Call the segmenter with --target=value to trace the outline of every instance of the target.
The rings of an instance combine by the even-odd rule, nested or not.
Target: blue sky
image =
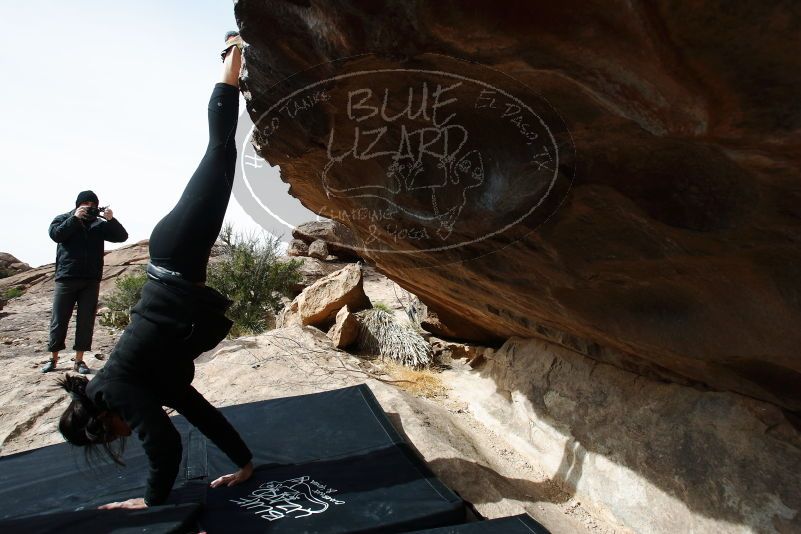
[[[54,262],[56,245],[48,238],[47,227],[54,216],[72,209],[77,192],[90,188],[98,194],[102,205],[109,204],[130,234],[129,244],[148,237],[155,223],[170,210],[201,158],[207,142],[206,103],[221,70],[219,55],[225,31],[236,28],[231,0],[173,0],[121,2],[75,0],[68,2],[27,0],[23,2],[4,2],[0,8],[0,70],[3,74],[0,95],[2,118],[0,122],[0,251],[9,252],[33,266]],[[227,218],[245,232],[260,229],[232,198]]]

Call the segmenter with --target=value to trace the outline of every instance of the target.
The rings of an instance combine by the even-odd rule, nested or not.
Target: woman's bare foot
[[[224,61],[222,77],[221,82],[237,87],[239,87],[239,76],[241,68],[242,59],[241,52],[238,46],[231,46],[227,52]],[[239,36],[232,36],[226,41],[226,45],[234,41]]]

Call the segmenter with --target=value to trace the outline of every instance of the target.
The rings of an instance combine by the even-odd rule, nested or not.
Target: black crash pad
[[[181,470],[169,503],[200,503],[204,505],[199,521],[208,532],[398,532],[460,523],[465,517],[465,504],[437,479],[392,426],[368,387],[362,385],[315,394],[284,398],[221,408],[252,450],[257,469],[252,480],[233,488],[208,489],[208,481],[235,468],[225,455],[181,417],[172,418],[182,437],[184,451]],[[124,457],[128,467],[122,469],[103,463],[93,468],[86,467],[80,451],[64,443],[0,458],[0,520],[17,519],[35,521],[31,514],[91,511],[99,504],[143,495],[148,462],[136,438],[130,440]]]
[[[197,518],[201,507],[197,504],[184,504],[153,507],[141,510],[85,510],[65,512],[45,513],[0,521],[0,532],[9,533],[42,534],[48,533],[69,534],[129,534],[145,532],[149,534],[196,532]]]
[[[316,394],[291,397],[224,408],[224,412],[254,452],[254,463],[260,466],[251,481],[237,487],[208,490],[201,524],[209,533],[222,532],[235,520],[237,532],[395,532],[458,523],[464,520],[466,510],[462,500],[438,480],[393,427],[368,387],[362,385]],[[230,468],[227,458],[208,441],[205,453],[198,451],[197,458],[206,458],[209,480],[225,473]],[[204,468],[190,458],[188,467],[199,472]]]

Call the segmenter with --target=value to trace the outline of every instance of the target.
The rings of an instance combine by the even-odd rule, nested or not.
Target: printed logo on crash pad
[[[263,483],[255,490],[245,497],[229,500],[245,510],[264,519],[271,521],[286,518],[293,518],[297,519],[324,512],[332,505],[346,504],[344,500],[336,499],[331,495],[338,491],[306,476],[296,478],[283,481],[272,481]]]

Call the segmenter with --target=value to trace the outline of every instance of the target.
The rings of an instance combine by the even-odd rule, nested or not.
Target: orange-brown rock
[[[347,305],[341,308],[336,314],[334,323],[328,331],[327,336],[337,348],[344,348],[352,344],[357,340],[359,331],[359,323],[358,316],[350,312]]]
[[[301,279],[289,289],[292,296],[297,296],[302,290],[321,278],[338,270],[345,266],[347,262],[326,262],[306,256],[279,256],[278,261],[283,263],[294,262],[299,263],[298,269]]]
[[[247,49],[243,88],[256,129],[255,144],[260,155],[281,169],[281,177],[307,208],[345,223],[372,251],[360,252],[379,270],[421,298],[457,336],[482,342],[515,336],[547,338],[586,355],[644,375],[741,393],[801,412],[801,116],[801,12],[782,2],[656,0],[652,2],[599,1],[546,3],[426,2],[337,3],[239,0],[234,8]],[[533,143],[552,157],[527,159],[520,135],[502,113],[490,116],[489,94],[505,107],[515,98],[532,106]],[[468,133],[473,152],[453,156],[444,150],[437,166],[421,140],[427,131],[442,145],[445,116]],[[441,107],[438,125],[431,115],[435,90],[459,79],[464,83],[449,93],[456,99]],[[428,86],[427,115],[402,114],[409,93],[415,110],[421,110],[424,81]],[[554,188],[543,188],[545,171],[552,172]],[[410,142],[409,132],[424,132]]]
[[[302,325],[322,326],[327,329],[333,321],[337,313],[342,307],[347,306],[354,312],[371,307],[370,301],[364,292],[361,267],[357,264],[348,264],[343,268],[322,278],[303,290],[288,308],[291,309],[296,308],[296,312]]]

